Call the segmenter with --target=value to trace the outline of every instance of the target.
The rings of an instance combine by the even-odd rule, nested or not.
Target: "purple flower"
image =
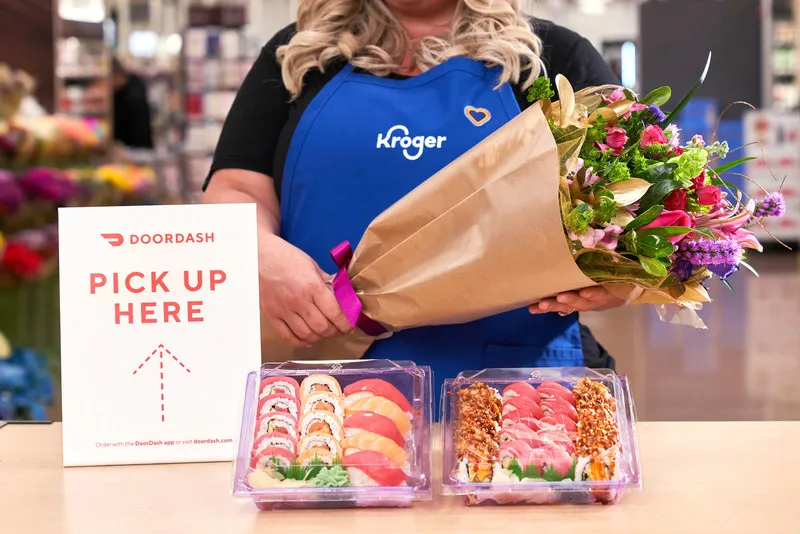
[[[24,200],[24,194],[22,190],[9,172],[0,170],[0,213],[14,213],[20,207]]]
[[[59,204],[64,203],[75,195],[77,191],[77,186],[69,177],[58,171],[42,168],[34,168],[18,176],[17,181],[20,186],[27,196],[46,200]]]
[[[769,217],[780,217],[784,215],[786,211],[786,202],[781,192],[774,192],[767,194],[764,200],[756,204],[754,215],[756,218]]]
[[[655,104],[648,106],[648,108],[657,123],[660,123],[666,120],[667,116],[661,109],[658,105]]]
[[[686,282],[691,276],[694,267],[691,262],[685,260],[681,260],[676,262],[672,269],[672,271],[676,276],[680,282]]]
[[[735,264],[730,264],[725,263],[721,264],[711,265],[707,267],[711,272],[717,275],[721,280],[725,280],[731,275],[735,273],[740,268]]]
[[[695,240],[683,240],[678,244],[677,257],[678,262],[686,261],[694,265],[725,265],[729,264],[738,265],[742,258],[743,250],[741,246],[735,239],[727,238],[717,240],[708,238],[702,238]]]

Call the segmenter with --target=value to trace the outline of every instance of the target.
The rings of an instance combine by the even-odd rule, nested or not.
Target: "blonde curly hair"
[[[304,77],[312,68],[323,70],[335,60],[344,59],[356,67],[378,76],[386,76],[400,69],[410,38],[382,0],[299,0],[297,31],[289,43],[277,48],[277,57],[281,64],[283,81],[292,98],[296,98],[302,93]],[[534,33],[527,18],[521,13],[518,0],[459,0],[449,33],[444,35],[423,37],[415,48],[412,66],[424,71],[455,56],[464,56],[481,61],[490,66],[503,67],[497,85],[509,82],[522,84],[523,88],[530,86],[541,71],[541,41]]]

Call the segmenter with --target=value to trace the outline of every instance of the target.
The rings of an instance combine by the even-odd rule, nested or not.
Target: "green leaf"
[[[531,464],[525,467],[525,469],[523,474],[523,478],[538,479],[542,478],[542,475],[535,465]]]
[[[577,459],[574,459],[572,465],[567,473],[565,479],[575,480],[576,473]]]
[[[671,99],[671,88],[667,86],[662,86],[652,91],[640,101],[641,104],[663,106]]]
[[[739,265],[745,268],[751,272],[754,276],[759,277],[759,275],[755,269],[750,265],[746,262],[740,260]]]
[[[698,228],[692,230],[694,231],[694,232],[713,239],[715,237],[713,233],[708,229],[703,228],[697,229]]]
[[[665,180],[661,180],[655,183],[640,200],[640,210],[647,210],[651,207],[661,203],[669,194],[678,189],[682,188],[682,184],[677,181],[667,179]]]
[[[680,112],[682,111],[705,81],[710,67],[712,55],[710,51],[708,57],[708,58],[702,75],[689,92],[681,101],[678,105],[667,117],[663,124],[664,128],[673,122]]]
[[[664,277],[668,275],[668,272],[666,268],[661,262],[656,259],[644,256],[639,257],[640,263],[647,273],[657,277]]]
[[[668,226],[644,229],[639,230],[639,236],[648,235],[652,235],[663,238],[675,237],[685,235],[696,231],[696,229],[686,227]]]
[[[671,163],[656,163],[656,164],[649,166],[645,172],[640,177],[652,183],[655,183],[661,180],[669,179],[678,167],[677,164]]]
[[[517,459],[512,459],[509,464],[508,469],[520,480],[525,477],[522,469]]]
[[[734,191],[736,191],[740,188],[726,181],[715,177],[710,178],[710,184],[720,187],[726,187]]]
[[[716,174],[720,175],[727,171],[744,163],[754,160],[759,159],[756,157],[744,157],[739,159],[738,159],[713,168],[713,170]]]
[[[633,92],[626,88],[622,90],[626,98],[627,99],[631,101],[636,102],[636,97]]]
[[[541,474],[543,479],[549,482],[557,482],[562,480],[565,478],[551,465]]]
[[[628,231],[636,230],[655,221],[662,212],[664,207],[660,205],[656,205],[649,208],[639,215],[624,228]]]
[[[645,256],[658,259],[667,258],[675,252],[675,247],[668,239],[656,235],[640,233],[637,242],[636,242],[639,253]]]
[[[726,280],[720,280],[723,284],[724,285],[729,289],[731,293],[735,293],[733,288],[731,284]]]

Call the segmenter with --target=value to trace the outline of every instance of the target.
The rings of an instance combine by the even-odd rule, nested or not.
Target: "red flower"
[[[618,156],[621,154],[628,139],[626,132],[623,128],[615,127],[609,127],[607,130],[607,134],[606,143],[610,148],[614,149],[614,156]]]
[[[664,210],[655,221],[643,227],[642,229],[661,227],[676,227],[695,228],[695,221],[687,214],[683,211],[677,210],[676,211]],[[668,237],[668,240],[674,244],[680,241],[691,234]]]
[[[11,274],[24,278],[32,277],[37,274],[41,268],[42,264],[41,258],[29,248],[23,244],[17,243],[8,243],[2,257],[2,264]]]
[[[684,153],[683,149],[679,146],[677,147],[676,147],[672,150],[671,155],[673,155],[675,157],[682,155]]]
[[[692,180],[693,188],[697,190],[701,189],[705,183],[706,178],[706,174],[705,169],[702,173],[693,179]]]
[[[721,200],[721,191],[718,187],[711,185],[705,185],[697,190],[698,200],[699,204],[706,206],[715,206],[719,204]]]
[[[685,189],[678,189],[669,194],[664,201],[664,207],[668,210],[678,211],[682,211],[686,209],[687,195]]]
[[[641,148],[645,148],[650,145],[656,143],[662,144],[666,144],[667,140],[663,131],[659,126],[655,125],[647,126],[643,134],[640,144]]]

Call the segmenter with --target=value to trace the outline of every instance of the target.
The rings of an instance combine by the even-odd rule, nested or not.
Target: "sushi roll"
[[[406,484],[407,475],[388,458],[377,451],[362,450],[343,457],[343,463],[348,473],[351,486],[400,486]]]
[[[330,466],[334,464],[336,460],[336,455],[326,448],[319,447],[315,447],[304,450],[297,458],[297,463],[301,466],[305,467],[312,463],[314,460],[318,460],[325,465]]]
[[[393,441],[388,438],[382,436],[371,432],[360,432],[343,440],[341,444],[345,456],[352,453],[362,450],[367,450],[381,453],[392,461],[396,465],[401,468],[407,467],[408,459],[407,453]]]
[[[268,433],[260,436],[255,442],[253,448],[254,452],[258,452],[270,448],[281,448],[289,452],[293,455],[296,454],[298,443],[294,437],[281,433]]]
[[[336,457],[341,456],[341,449],[340,442],[331,435],[323,432],[316,432],[304,435],[299,441],[298,454],[310,449],[316,448],[320,448],[328,450]]]
[[[556,397],[557,398],[546,399],[542,400],[540,407],[545,416],[549,416],[557,414],[561,414],[566,416],[574,422],[578,422],[577,412],[575,407],[567,401],[562,398]]]
[[[306,399],[311,393],[320,392],[331,393],[337,396],[342,396],[342,392],[341,387],[337,380],[332,376],[320,374],[313,374],[315,375],[310,375],[303,380],[300,387],[301,397],[302,399]]]
[[[295,397],[281,393],[277,393],[262,398],[259,402],[258,407],[258,416],[274,412],[283,412],[291,414],[296,420],[300,414],[300,403]]]
[[[343,439],[343,433],[341,421],[335,414],[329,411],[317,410],[312,410],[302,416],[300,424],[300,431],[303,436],[319,432],[331,435],[337,440]]]
[[[535,401],[528,397],[522,396],[517,396],[509,399],[503,403],[503,415],[505,416],[510,412],[516,410],[521,410],[526,416],[540,419],[545,416],[542,409]]]
[[[519,396],[527,397],[538,403],[540,399],[540,396],[534,387],[529,382],[518,382],[511,384],[504,389],[502,395],[503,401],[507,401],[511,398]]]
[[[459,418],[454,427],[454,440],[457,444],[458,470],[458,479],[464,482],[491,482],[495,456],[499,446],[498,435],[501,429],[502,411],[502,398],[498,391],[480,382],[476,382],[459,391]],[[518,409],[510,413],[518,413]]]
[[[263,398],[275,394],[284,394],[299,398],[299,386],[296,380],[290,377],[279,376],[277,377],[267,377],[261,380],[259,398]]]
[[[394,403],[404,411],[410,420],[413,420],[413,410],[407,398],[394,386],[385,380],[379,379],[363,379],[345,387],[344,392],[345,398],[344,403],[346,409],[356,401],[360,399],[374,396],[384,398]]]
[[[304,401],[302,409],[303,415],[315,410],[331,412],[341,421],[344,417],[345,411],[343,406],[341,397],[329,392],[312,392]]]
[[[283,433],[291,436],[296,439],[298,436],[298,424],[297,420],[291,413],[283,412],[269,412],[258,417],[256,425],[255,434],[256,438],[267,433]]]
[[[408,440],[412,426],[411,421],[406,413],[403,409],[393,402],[383,397],[371,396],[354,400],[346,411],[347,415],[351,415],[360,412],[373,412],[388,418],[393,421],[404,438]]]
[[[344,421],[344,432],[346,437],[350,437],[362,432],[371,432],[382,436],[392,440],[400,447],[405,447],[405,441],[394,422],[389,418],[377,413],[364,411],[366,412],[357,412],[346,417]]]
[[[581,478],[585,480],[611,480],[615,477],[618,453],[619,439],[616,418],[616,402],[606,385],[583,378],[578,383],[573,391],[575,396],[579,423],[577,428],[576,453],[581,460],[581,465],[586,457],[590,460],[582,470]]]
[[[286,449],[279,447],[267,447],[253,454],[251,461],[251,468],[256,469],[269,468],[276,467],[287,468],[291,465],[294,455]]]

